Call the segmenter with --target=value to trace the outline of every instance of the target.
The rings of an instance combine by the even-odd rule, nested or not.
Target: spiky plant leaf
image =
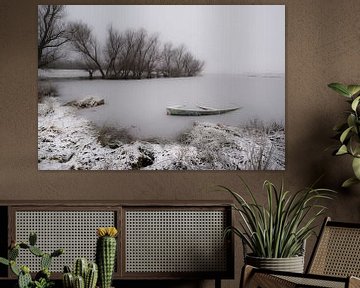
[[[311,187],[300,190],[295,193],[291,193],[285,190],[283,183],[279,189],[269,181],[265,181],[264,185],[267,195],[267,202],[265,206],[259,204],[256,200],[253,193],[247,185],[245,191],[250,197],[253,202],[248,202],[239,194],[224,186],[220,186],[221,189],[231,194],[237,202],[234,206],[234,210],[240,214],[241,221],[240,228],[234,227],[229,227],[226,231],[227,233],[232,232],[243,240],[243,243],[248,246],[255,256],[262,257],[289,257],[301,254],[304,241],[312,234],[315,228],[313,224],[316,219],[323,214],[324,206],[315,204],[320,200],[332,198],[330,196],[334,191],[326,189],[315,189]]]

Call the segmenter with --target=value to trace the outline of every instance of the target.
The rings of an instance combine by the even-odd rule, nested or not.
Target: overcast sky
[[[111,25],[120,31],[130,28],[144,28],[151,33],[158,33],[162,43],[171,42],[176,45],[184,43],[192,53],[201,60],[205,61],[205,73],[261,73],[268,72],[285,73],[285,5],[279,5],[137,5],[67,5],[67,20],[74,21],[80,20],[88,24],[93,28],[97,38],[101,41],[105,41],[107,28]]]

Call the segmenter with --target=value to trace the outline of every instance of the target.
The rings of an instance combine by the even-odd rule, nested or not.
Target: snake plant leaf
[[[348,91],[351,96],[358,95],[356,94],[360,93],[360,85],[348,85],[347,88]]]
[[[351,107],[353,111],[357,111],[356,110],[359,104],[360,98],[360,96],[356,97],[352,102]]]
[[[347,146],[346,145],[342,145],[338,150],[336,153],[337,156],[347,154],[348,152]]]
[[[349,98],[351,97],[351,95],[346,85],[344,85],[340,83],[332,83],[327,86],[332,89],[341,95],[346,97]]]
[[[350,131],[352,130],[353,126],[348,127],[341,135],[340,138],[341,143],[345,143],[344,142],[346,139]]]
[[[352,164],[352,166],[354,173],[356,177],[356,178],[360,180],[360,158],[354,157]]]
[[[352,177],[343,182],[342,186],[343,188],[347,188],[353,185],[358,184],[360,183],[360,180],[355,177]]]

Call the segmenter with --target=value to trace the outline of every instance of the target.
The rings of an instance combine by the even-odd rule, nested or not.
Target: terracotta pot
[[[249,255],[246,255],[245,259],[245,263],[252,266],[260,268],[278,271],[282,271],[302,273],[304,272],[304,256],[298,256],[286,258],[269,258],[257,257]]]

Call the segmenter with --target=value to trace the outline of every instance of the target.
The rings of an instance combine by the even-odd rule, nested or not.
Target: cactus
[[[86,258],[78,258],[75,262],[74,268],[74,272],[75,276],[80,276],[84,279],[85,279],[86,273],[88,267],[88,263]]]
[[[96,255],[96,259],[99,270],[99,282],[101,288],[110,288],[111,286],[112,276],[114,269],[116,254],[116,238],[117,232],[116,228],[112,227],[108,227],[106,228],[98,228],[97,233],[99,237],[97,240]]]
[[[38,257],[42,257],[44,253],[37,247],[35,246],[29,246],[29,248],[28,248],[30,252],[34,255]]]
[[[0,263],[8,266],[10,263],[8,259],[1,257],[0,258]]]
[[[31,246],[35,246],[37,241],[37,237],[36,233],[32,232],[31,232],[29,236],[29,243]]]
[[[84,280],[82,276],[77,275],[77,276],[74,277],[73,286],[75,288],[85,288],[85,285]]]
[[[47,269],[49,268],[45,268],[41,270],[35,275],[35,280],[40,281],[43,277],[43,279],[47,279],[47,280],[49,279],[51,274],[49,270]]]
[[[51,253],[51,257],[57,257],[64,253],[64,250],[62,249],[59,249],[55,250],[55,251]]]
[[[63,287],[66,288],[73,288],[74,286],[74,277],[72,273],[68,272],[66,273],[64,273],[62,278],[63,282]]]
[[[10,268],[15,275],[18,276],[18,284],[19,288],[40,287],[49,287],[52,283],[50,280],[50,273],[49,268],[53,257],[59,256],[63,253],[63,249],[59,249],[50,254],[44,252],[35,246],[37,237],[35,233],[30,233],[29,240],[29,244],[23,242],[17,243],[15,241],[11,241],[8,253],[8,259],[0,257],[0,263],[10,266]],[[32,280],[29,267],[25,266],[19,267],[16,262],[20,249],[28,250],[29,252],[38,257],[41,257],[41,264],[40,262],[41,270],[35,275],[35,281]]]
[[[11,260],[15,261],[19,254],[19,246],[16,245],[16,246],[8,251],[8,255],[10,261]]]
[[[85,288],[95,288],[96,286],[97,281],[98,277],[98,267],[96,263],[89,263],[87,273],[86,271],[85,284]]]
[[[76,280],[78,286],[84,285],[83,288],[95,288],[96,286],[98,275],[98,269],[96,263],[92,263],[86,264],[88,263],[87,259],[83,258],[77,258],[74,264],[74,273],[71,273],[71,270],[69,266],[64,266],[63,280],[63,284],[64,288],[78,288],[74,285]],[[81,282],[80,277],[82,280]]]
[[[32,282],[32,279],[30,274],[29,271],[28,266],[27,269],[28,271],[26,272],[22,270],[19,275],[18,282],[18,284],[19,288],[28,288]]]
[[[15,261],[13,260],[12,260],[9,262],[10,266],[10,267],[13,273],[17,276],[19,276],[19,275],[21,271],[19,267],[17,266]]]
[[[52,261],[52,258],[50,254],[44,253],[42,257],[41,256],[41,261],[40,263],[41,269],[45,269],[45,268],[49,269]]]

